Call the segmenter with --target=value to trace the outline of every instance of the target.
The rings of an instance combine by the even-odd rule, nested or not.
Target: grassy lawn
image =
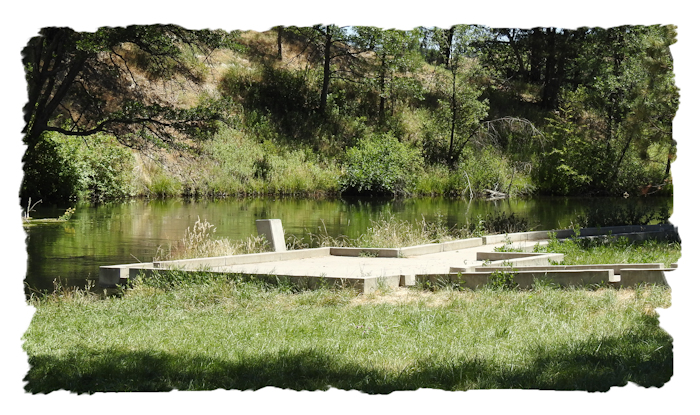
[[[561,241],[551,237],[548,244],[537,247],[535,251],[561,253],[566,255],[562,264],[572,265],[587,264],[642,263],[662,263],[667,267],[679,260],[681,253],[680,242],[666,242],[650,240],[632,242],[625,237],[610,239],[598,239],[572,238]]]
[[[272,287],[257,283],[215,278],[173,285],[140,283],[120,297],[102,298],[83,292],[61,292],[31,301],[38,310],[24,338],[31,368],[25,379],[27,392],[42,393],[63,389],[75,392],[255,389],[271,386],[301,390],[336,388],[377,394],[421,388],[460,390],[487,388],[524,388],[601,391],[631,382],[644,386],[663,386],[672,376],[672,338],[660,328],[654,308],[670,306],[670,289],[656,287],[622,290],[557,289],[541,287],[528,291],[497,290],[455,291],[446,289],[430,292],[406,287],[362,296],[348,290],[291,291],[290,287]]]

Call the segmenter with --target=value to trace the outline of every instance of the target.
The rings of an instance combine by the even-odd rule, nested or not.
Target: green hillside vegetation
[[[669,47],[676,40],[673,26],[630,26],[607,29],[498,29],[461,25],[446,29],[426,28],[404,31],[318,25],[313,27],[278,27],[266,32],[189,31],[173,26],[133,26],[80,34],[69,29],[45,28],[23,51],[29,94],[25,120],[25,174],[20,197],[59,202],[79,198],[101,201],[134,197],[218,197],[256,195],[438,195],[479,197],[488,189],[514,196],[528,194],[573,195],[672,195],[670,165],[676,154],[670,126],[679,102]]]

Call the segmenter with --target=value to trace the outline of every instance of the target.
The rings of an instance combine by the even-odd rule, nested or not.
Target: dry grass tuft
[[[192,228],[188,227],[183,238],[174,247],[170,246],[167,251],[161,247],[158,248],[154,261],[215,257],[264,252],[267,250],[269,245],[264,236],[251,236],[244,240],[238,241],[232,241],[228,239],[214,239],[213,235],[216,231],[214,225],[205,220],[202,221],[199,217]]]

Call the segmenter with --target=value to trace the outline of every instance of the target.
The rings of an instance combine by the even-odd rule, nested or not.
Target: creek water
[[[77,205],[75,213],[69,221],[56,224],[35,225],[25,229],[28,259],[25,282],[27,293],[36,290],[53,290],[55,278],[64,286],[84,287],[88,280],[97,281],[99,266],[140,262],[151,262],[159,247],[166,248],[177,243],[198,219],[205,220],[216,227],[215,237],[239,240],[257,234],[255,219],[280,218],[286,234],[302,239],[310,233],[319,233],[320,228],[335,238],[341,234],[353,239],[365,232],[373,220],[389,215],[412,222],[417,220],[442,221],[449,226],[468,224],[494,213],[513,213],[528,218],[533,228],[543,230],[564,228],[589,207],[632,204],[673,207],[671,198],[640,198],[633,200],[618,198],[585,198],[539,197],[533,198],[496,200],[496,201],[438,198],[415,198],[400,200],[368,200],[269,198],[255,198],[196,201],[178,200],[152,201],[136,200],[92,206],[88,204]],[[31,213],[34,218],[59,217],[68,206],[44,207]]]

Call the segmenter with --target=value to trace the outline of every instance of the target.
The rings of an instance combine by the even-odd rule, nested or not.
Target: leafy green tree
[[[368,58],[369,62],[365,78],[371,89],[377,91],[379,98],[377,113],[379,119],[384,120],[388,106],[400,95],[412,98],[421,97],[421,86],[415,78],[407,75],[416,71],[420,62],[420,57],[418,53],[418,35],[416,31],[383,30],[375,27],[357,26],[353,28],[353,44],[361,50],[366,50],[374,53],[374,58]]]
[[[608,182],[615,183],[621,171],[621,167],[634,146],[643,157],[652,143],[666,146],[669,155],[666,159],[666,174],[670,173],[670,162],[675,151],[675,142],[672,137],[672,121],[679,104],[678,88],[674,85],[673,65],[669,47],[677,40],[674,26],[652,26],[624,26],[607,29],[591,29],[590,34],[590,48],[580,57],[581,66],[588,68],[588,78],[584,88],[587,94],[589,107],[605,120],[606,127],[604,137],[607,146],[609,175]]]
[[[444,163],[451,169],[458,168],[461,155],[467,145],[480,146],[492,145],[503,148],[502,134],[506,131],[522,130],[524,136],[531,137],[540,134],[531,122],[525,119],[509,116],[489,119],[489,102],[484,93],[489,86],[492,71],[480,64],[477,58],[478,47],[489,35],[488,29],[479,26],[457,25],[446,31],[440,28],[433,32],[433,37],[439,40],[436,44],[440,47],[443,65],[436,68],[433,75],[432,92],[437,99],[432,118],[436,128],[428,130],[428,138],[424,144],[429,159],[434,162]]]
[[[600,140],[595,140],[595,130],[586,125],[579,122],[579,109],[573,104],[565,104],[556,115],[548,119],[548,124],[545,129],[545,133],[549,141],[547,148],[538,161],[535,176],[539,187],[539,191],[546,194],[563,195],[574,195],[597,192],[600,185],[604,180],[607,174],[605,144]]]
[[[351,78],[354,73],[354,65],[361,64],[359,56],[364,51],[351,48],[351,35],[347,27],[340,27],[336,25],[323,25],[319,24],[311,27],[287,27],[284,32],[289,36],[301,39],[304,43],[304,50],[308,52],[307,56],[314,63],[320,63],[322,67],[322,72],[318,111],[322,114],[325,114],[332,81],[335,78]]]
[[[579,83],[577,67],[575,63],[587,30],[586,28],[573,29],[563,29],[551,27],[530,29],[490,29],[490,36],[484,36],[478,43],[479,56],[484,63],[498,71],[503,79],[511,79],[530,83],[539,87],[539,103],[545,110],[554,110],[558,108],[560,95],[564,87]]]
[[[168,80],[178,76],[187,82],[196,83],[202,80],[202,74],[189,58],[196,53],[223,46],[233,46],[233,35],[219,31],[189,31],[173,25],[102,28],[93,33],[77,32],[69,28],[49,27],[41,29],[39,36],[32,38],[22,52],[28,91],[28,101],[24,108],[24,141],[28,148],[23,159],[26,165],[38,165],[34,161],[47,146],[41,146],[45,132],[56,132],[68,136],[90,136],[97,133],[113,134],[122,144],[136,148],[152,143],[159,145],[176,145],[178,137],[197,138],[205,137],[216,129],[216,121],[222,118],[220,108],[210,103],[188,108],[179,107],[165,99],[158,99],[149,90],[151,79]],[[32,187],[25,183],[22,188],[30,193]]]
[[[186,60],[185,47],[195,47],[203,50],[232,45],[232,36],[224,32],[210,31],[189,31],[173,25],[131,26],[124,28],[100,28],[94,33],[76,32],[68,28],[43,28],[37,37],[31,39],[22,52],[28,88],[28,101],[25,107],[25,141],[30,146],[36,143],[44,131],[53,131],[72,136],[87,136],[100,132],[110,133],[130,143],[129,137],[136,135],[155,137],[165,142],[171,142],[175,133],[181,132],[191,136],[199,136],[212,131],[219,114],[206,105],[187,109],[177,108],[164,100],[154,102],[153,94],[146,95],[148,85],[134,74],[137,67],[144,70],[153,78],[168,79],[178,75],[191,82],[201,81],[201,74],[193,70]]]
[[[488,102],[480,99],[485,87],[476,82],[476,67],[473,63],[461,65],[454,61],[449,69],[437,68],[435,72],[433,91],[438,96],[437,105],[433,113],[433,119],[437,128],[436,136],[427,145],[432,151],[434,161],[447,164],[451,168],[455,168],[459,161],[460,156],[466,145],[474,139],[481,130],[482,122],[487,118],[489,109]]]
[[[672,63],[669,46],[675,42],[675,29],[671,26],[622,26],[608,29],[596,28],[561,29],[552,27],[527,29],[492,29],[490,37],[478,43],[481,62],[497,70],[505,85],[512,79],[538,87],[540,108],[554,114],[548,117],[549,156],[562,156],[553,162],[568,185],[550,176],[541,183],[548,191],[569,193],[573,192],[618,193],[625,174],[636,158],[651,160],[651,148],[666,147],[665,178],[670,174],[670,163],[675,153],[675,143],[671,136],[672,120],[678,105],[678,92],[673,82]],[[571,158],[574,154],[590,156],[589,165],[579,165]],[[565,139],[560,135],[564,130],[578,136]]]

